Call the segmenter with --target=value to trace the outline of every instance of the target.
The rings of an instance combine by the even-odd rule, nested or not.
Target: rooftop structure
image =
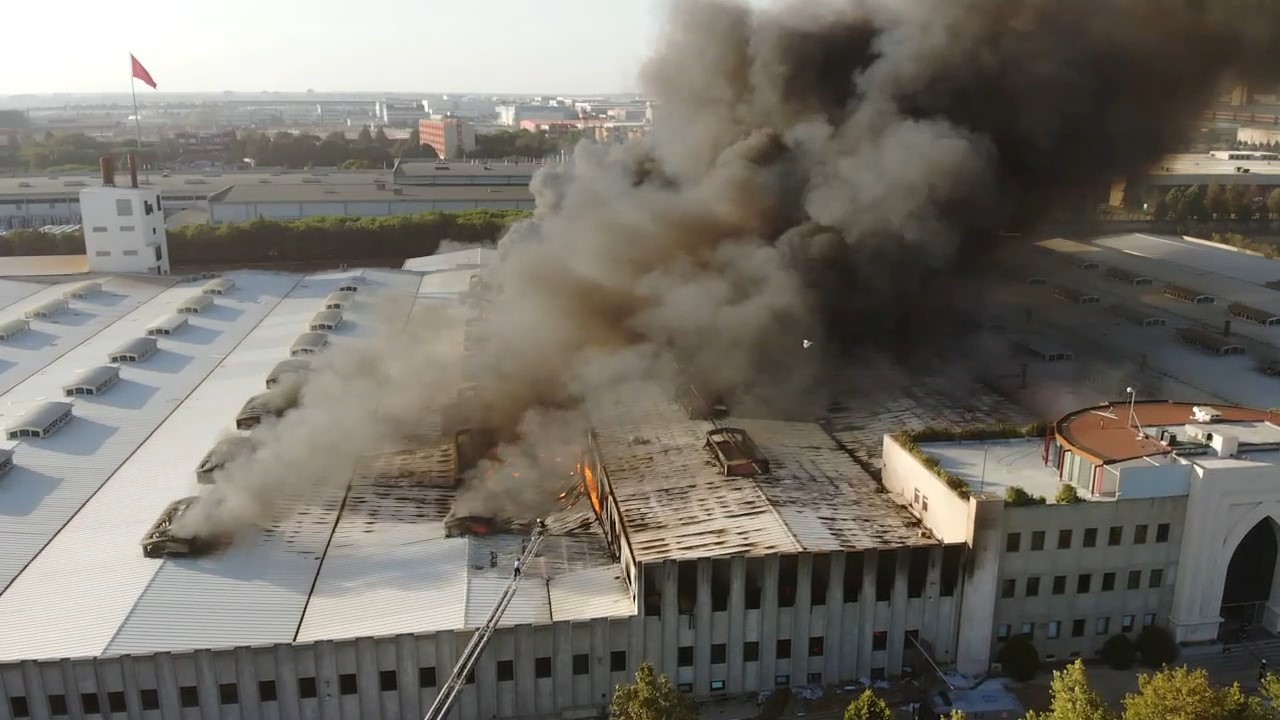
[[[1269,423],[1272,418],[1269,412],[1239,407],[1210,408],[1206,412],[1202,407],[1189,403],[1158,401],[1141,401],[1133,404],[1133,418],[1127,420],[1128,408],[1118,405],[1085,409],[1064,417],[1056,424],[1058,439],[1073,450],[1100,464],[1106,464],[1145,457],[1167,454],[1173,450],[1168,444],[1160,442],[1158,435],[1160,428],[1177,429],[1190,424],[1207,423]],[[1276,441],[1280,442],[1280,428],[1276,433]],[[1137,428],[1143,428],[1141,437]]]
[[[1180,341],[1200,348],[1208,352],[1219,355],[1232,355],[1245,354],[1246,347],[1234,341],[1227,336],[1213,333],[1198,327],[1186,327],[1177,329],[1177,336]]]
[[[101,365],[84,370],[79,373],[67,384],[63,386],[63,394],[68,397],[80,395],[99,396],[119,381],[120,374],[119,367],[112,365]]]
[[[1232,316],[1261,325],[1268,326],[1280,325],[1280,314],[1273,313],[1269,311],[1253,307],[1240,303],[1231,303],[1228,307],[1228,311]]]
[[[1107,308],[1110,313],[1140,327],[1162,327],[1167,325],[1167,320],[1146,306],[1140,307],[1117,303]]]

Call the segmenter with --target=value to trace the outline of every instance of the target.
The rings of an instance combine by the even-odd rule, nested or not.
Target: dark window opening
[[[662,586],[662,576],[659,566],[645,564],[643,573],[645,617],[656,617],[661,614]]]
[[[677,663],[679,667],[689,667],[693,665],[694,655],[692,646],[683,646],[678,647],[677,658]]]
[[[959,582],[962,566],[964,547],[959,545],[945,546],[943,552],[941,579],[941,596],[946,597],[953,597]]]
[[[790,681],[790,676],[786,674],[781,674],[779,675],[775,675],[774,681],[776,686],[780,687],[789,685]]]
[[[775,655],[776,659],[789,659],[791,656],[791,643],[790,639],[779,639],[776,643],[776,650]]]
[[[155,689],[144,689],[140,691],[140,698],[143,711],[153,711],[159,709],[159,704],[158,691]]]
[[[68,714],[68,708],[65,695],[61,694],[48,695],[48,702],[50,709],[51,715],[58,716],[64,716]]]
[[[757,662],[759,659],[759,643],[755,641],[750,641],[743,644],[743,658],[744,662]]]
[[[843,579],[843,603],[849,603],[858,602],[863,581],[863,555],[859,553],[848,553],[846,557]]]
[[[1045,539],[1045,531],[1035,531],[1032,533],[1031,548],[1032,551],[1040,551],[1044,549]]]
[[[581,653],[572,655],[572,671],[574,675],[587,675],[590,671],[590,658],[588,653]],[[692,648],[690,648],[690,659],[692,655]],[[682,653],[685,649],[681,648]]]
[[[611,652],[610,659],[610,668],[611,672],[623,672],[627,671],[627,658],[625,650],[617,650]]]
[[[20,696],[12,696],[10,700],[11,715],[15,718],[30,718],[30,711],[26,697]]]
[[[109,691],[107,695],[108,710],[112,713],[127,713],[127,705],[124,691]]]
[[[1113,591],[1115,587],[1116,576],[1116,572],[1108,572],[1103,574],[1102,578],[1101,591],[1106,592]]]
[[[1123,526],[1112,526],[1109,528],[1108,541],[1108,546],[1117,546],[1121,544],[1122,540]]]
[[[888,635],[887,631],[874,631],[872,639],[872,647],[873,651],[883,651],[887,649],[887,639]]]
[[[1133,570],[1128,572],[1127,581],[1127,589],[1132,590],[1139,589],[1141,584],[1141,570]]]
[[[1091,581],[1092,577],[1091,574],[1080,574],[1077,579],[1077,586],[1076,593],[1086,593],[1090,592],[1091,586]]]
[[[358,693],[358,687],[357,676],[353,673],[348,673],[339,675],[339,691],[341,695],[353,695]]]
[[[1157,527],[1155,541],[1158,543],[1163,543],[1168,542],[1170,533],[1170,523],[1160,523]]]
[[[1065,594],[1066,588],[1066,578],[1065,574],[1060,576],[1054,576],[1053,580],[1052,593],[1054,595],[1060,595]]]
[[[824,655],[825,645],[825,638],[821,636],[816,637],[811,637],[809,640],[809,648],[808,653],[810,657],[821,657]]]
[[[725,664],[727,661],[727,644],[713,644],[711,647],[710,660],[711,664]]]
[[[193,686],[184,686],[179,688],[180,694],[180,705],[184,708],[195,708],[199,707],[199,696],[197,687]]]
[[[1001,598],[1011,598],[1015,596],[1016,590],[1016,580],[1012,579],[1006,579],[1002,581],[1001,592]]]
[[[1163,569],[1154,569],[1150,571],[1148,587],[1153,589],[1156,588],[1160,588],[1162,584],[1163,574]]]
[[[909,551],[908,582],[908,598],[919,598],[923,596],[928,577],[930,548],[915,548]]]
[[[1074,619],[1072,625],[1072,637],[1075,638],[1083,637],[1085,633],[1085,619]]]
[[[808,673],[806,679],[807,684],[814,685],[822,685],[822,673]]]
[[[746,573],[744,593],[744,603],[746,609],[759,609],[761,605],[762,592],[763,560],[759,558],[748,558],[746,562]]]
[[[795,603],[795,594],[797,585],[798,567],[798,560],[795,555],[779,557],[779,568],[777,592],[778,607],[783,608],[793,607]]]
[[[276,684],[274,680],[261,680],[258,684],[258,693],[260,702],[272,702],[277,700]]]
[[[237,705],[239,701],[238,694],[238,686],[234,683],[224,683],[219,685],[219,699],[221,705]]]
[[[419,688],[435,688],[437,683],[436,676],[436,667],[424,667],[419,669]]]
[[[88,715],[99,714],[101,710],[100,705],[99,697],[97,693],[81,693],[81,703],[83,712]]]
[[[1134,544],[1145,544],[1147,540],[1148,529],[1148,525],[1143,524],[1135,526],[1134,540]]]
[[[395,692],[398,688],[398,679],[396,670],[384,670],[379,672],[379,681],[380,691],[385,692]]]
[[[1097,528],[1086,528],[1084,532],[1082,545],[1086,548],[1092,548],[1096,546],[1097,542],[1097,535],[1098,533]]]
[[[696,562],[677,562],[677,589],[678,611],[682,614],[692,614],[695,610],[697,601],[698,587]]]
[[[497,682],[514,681],[514,660],[501,660],[497,662]]]
[[[812,556],[812,563],[810,589],[810,606],[825,606],[826,602],[827,590],[829,584],[831,557],[825,553]]]
[[[896,573],[896,564],[897,556],[895,551],[887,550],[878,553],[876,569],[876,601],[881,602],[891,600]]]
[[[1006,540],[1006,552],[1011,553],[1018,552],[1020,548],[1021,533],[1015,532],[1007,533]]]
[[[1025,584],[1025,597],[1036,597],[1039,595],[1040,577],[1036,576],[1027,578]]]
[[[1059,530],[1057,545],[1057,549],[1070,549],[1072,542],[1073,531],[1069,529]]]
[[[317,685],[315,677],[307,677],[298,679],[299,697],[302,699],[313,699],[317,697]]]
[[[693,693],[693,688],[692,683],[681,683],[677,685],[678,691],[682,693]]]
[[[725,611],[728,609],[731,580],[730,576],[731,572],[730,561],[723,559],[714,559],[711,564],[711,596],[713,612]]]
[[[537,657],[535,660],[535,677],[540,679],[552,677],[552,665],[550,657]]]

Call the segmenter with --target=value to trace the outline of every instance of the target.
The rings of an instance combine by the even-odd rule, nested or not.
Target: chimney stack
[[[1231,320],[1225,320],[1223,326],[1223,337],[1231,337],[1231,328],[1232,324]]]
[[[139,165],[137,155],[134,151],[127,154],[131,186],[133,188],[138,188],[138,175]]]
[[[115,171],[115,160],[113,156],[109,154],[104,154],[100,159],[100,168],[103,186],[110,187],[114,187],[115,183],[114,175]]]

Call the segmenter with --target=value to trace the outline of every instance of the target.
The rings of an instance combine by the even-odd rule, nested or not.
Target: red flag
[[[150,74],[142,64],[132,54],[130,55],[132,66],[132,77],[140,80],[154,89],[158,87]]]

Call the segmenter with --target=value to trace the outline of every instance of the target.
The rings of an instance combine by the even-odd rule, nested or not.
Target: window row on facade
[[[1100,616],[1094,618],[1092,632],[1096,636],[1109,636],[1112,632],[1112,616]],[[1072,620],[1069,630],[1071,638],[1084,638],[1088,632],[1088,618],[1077,618]],[[1044,639],[1053,640],[1062,638],[1063,624],[1061,620],[1053,620],[1045,623]],[[1118,633],[1128,633],[1134,630],[1137,617],[1134,613],[1121,616]],[[1023,622],[1018,625],[1018,634],[1032,641],[1036,639],[1036,622]],[[996,630],[997,641],[1007,641],[1013,634],[1013,626],[1009,624],[999,624]],[[1145,613],[1142,617],[1142,628],[1155,626],[1156,613]],[[1073,652],[1072,658],[1080,654]],[[1051,654],[1047,659],[1055,659]]]
[[[1146,524],[1134,525],[1132,544],[1139,545],[1148,543],[1150,534],[1150,526]],[[1074,531],[1070,529],[1058,530],[1056,549],[1073,549]],[[1022,532],[1011,532],[1006,535],[1005,551],[1010,553],[1019,552],[1022,548]],[[1098,545],[1099,528],[1086,528],[1082,534],[1081,548],[1092,548]],[[1107,546],[1118,546],[1123,543],[1124,526],[1110,526],[1107,535]],[[1045,549],[1046,531],[1033,531],[1030,535],[1029,550],[1034,551],[1041,551]],[[1154,543],[1167,543],[1170,536],[1170,523],[1160,523],[1156,527]]]
[[[1083,573],[1075,576],[1075,592],[1079,594],[1093,592],[1093,573]],[[1023,597],[1038,597],[1041,593],[1041,576],[1025,577]],[[1057,575],[1052,578],[1050,594],[1056,596],[1068,593],[1068,575]],[[1125,590],[1143,589],[1142,570],[1131,570],[1127,572]],[[1101,574],[1100,592],[1110,592],[1116,590],[1117,572],[1105,572]],[[1016,597],[1018,580],[1013,577],[1002,580],[1001,597],[1006,599]],[[1157,568],[1149,571],[1146,585],[1147,589],[1157,589],[1163,586],[1163,569]]]

